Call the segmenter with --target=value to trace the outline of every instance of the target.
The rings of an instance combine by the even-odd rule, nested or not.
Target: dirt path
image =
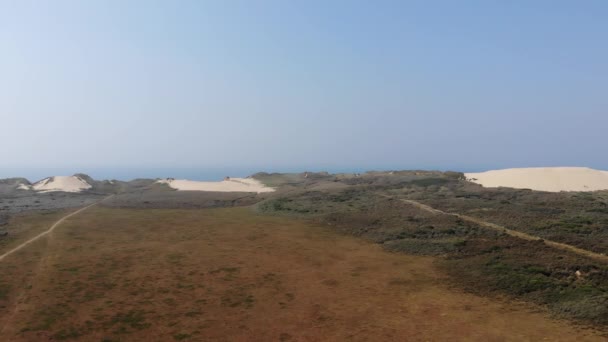
[[[0,256],[0,261],[4,260],[8,256],[12,254],[25,247],[33,242],[50,233],[57,227],[62,224],[65,220],[82,212],[93,206],[94,206],[101,202],[110,198],[115,195],[111,195],[103,199],[80,209],[65,216],[56,221],[49,229],[37,235],[14,248],[5,253]]]
[[[511,236],[526,240],[536,241],[537,240],[543,240],[545,244],[554,248],[567,251],[602,262],[608,262],[608,256],[603,254],[597,253],[566,244],[544,239],[540,237],[507,228],[503,226],[482,220],[471,216],[455,213],[451,213],[440,210],[416,201],[407,199],[399,199],[400,201],[414,206],[431,213],[438,214],[451,215],[472,223],[474,223],[483,227],[503,232]],[[382,195],[384,197],[395,198],[387,195]]]

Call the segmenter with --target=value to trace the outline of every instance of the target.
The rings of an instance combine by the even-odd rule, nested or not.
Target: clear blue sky
[[[97,168],[130,168],[353,169],[418,168],[473,170],[528,166],[588,166],[608,170],[608,1],[142,1],[0,1],[0,169],[71,168],[75,170]]]

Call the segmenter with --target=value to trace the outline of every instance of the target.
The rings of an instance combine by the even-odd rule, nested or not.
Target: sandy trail
[[[511,236],[526,240],[536,241],[537,240],[543,240],[545,244],[554,248],[567,251],[586,257],[599,261],[608,263],[608,256],[603,254],[597,253],[570,245],[549,240],[544,239],[540,237],[507,228],[503,226],[482,220],[481,219],[466,215],[446,212],[413,200],[405,199],[399,199],[400,201],[418,207],[418,208],[434,214],[452,215],[466,221],[477,224],[483,227],[503,232]],[[382,195],[383,197],[394,198],[390,196],[386,195]]]
[[[12,254],[25,247],[31,243],[52,232],[56,228],[69,218],[78,214],[97,204],[114,196],[115,195],[111,195],[101,200],[82,208],[75,211],[61,218],[57,221],[47,230],[37,235],[14,248],[5,253],[0,256],[0,261],[4,260],[8,256]]]

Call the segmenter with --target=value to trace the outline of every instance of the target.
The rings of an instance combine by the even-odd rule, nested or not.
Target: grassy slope
[[[501,208],[512,211],[507,217],[522,215],[509,227],[528,232],[526,223],[531,224],[544,220],[549,209],[560,203],[562,210],[552,220],[566,220],[569,216],[584,215],[597,227],[595,236],[608,236],[608,226],[603,226],[603,218],[595,211],[589,212],[589,208],[602,207],[602,192],[590,195],[574,194],[552,194],[504,189],[500,190],[483,189],[449,178],[432,178],[392,183],[385,179],[377,180],[371,179],[349,189],[336,191],[302,191],[258,204],[259,210],[270,213],[308,217],[339,230],[380,243],[389,250],[426,255],[443,255],[446,259],[441,263],[452,276],[452,280],[468,290],[485,294],[502,293],[548,306],[556,315],[580,319],[595,324],[608,325],[608,266],[599,262],[551,248],[542,243],[517,239],[459,220],[451,215],[433,215],[396,200],[391,200],[378,195],[390,193],[396,198],[413,198],[451,212],[457,212],[500,222],[500,215],[491,215],[492,212],[501,212]],[[561,236],[557,241],[572,241],[572,231],[555,228],[553,233]],[[586,236],[580,240],[592,244],[594,237]],[[606,241],[601,239],[594,244],[598,246]]]

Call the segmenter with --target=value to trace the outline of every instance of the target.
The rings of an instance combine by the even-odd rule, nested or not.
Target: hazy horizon
[[[606,128],[608,124],[606,86],[608,75],[608,45],[603,43],[608,33],[608,3],[600,1],[577,3],[562,1],[465,2],[323,1],[292,2],[272,1],[182,1],[57,1],[51,2],[15,1],[0,3],[0,143],[1,147],[0,178],[12,176],[46,177],[52,169],[63,174],[84,172],[100,178],[134,174],[135,170],[146,175],[187,174],[185,170],[216,175],[264,171],[428,169],[470,171],[529,166],[582,166],[608,170]]]
[[[258,172],[279,173],[321,172],[340,173],[363,173],[369,171],[427,170],[438,171],[479,172],[490,170],[483,168],[473,168],[463,169],[440,167],[390,167],[362,168],[358,167],[344,168],[303,167],[299,168],[256,168],[248,167],[204,168],[165,168],[153,167],[131,168],[50,168],[26,169],[7,168],[0,170],[0,179],[22,177],[28,179],[31,183],[52,176],[67,176],[79,173],[84,173],[97,180],[115,180],[128,181],[139,178],[146,178],[150,179],[165,178],[187,179],[201,181],[218,181],[227,176],[234,177],[247,177]],[[576,166],[574,165],[558,165],[562,166]]]
[[[298,173],[307,171],[310,172],[320,172],[324,171],[332,173],[360,173],[368,171],[380,171],[403,170],[405,168],[397,168],[383,167],[364,169],[366,168],[330,168],[316,167],[308,168],[304,167],[300,168],[254,168],[250,167],[200,168],[161,168],[157,167],[127,168],[66,168],[18,169],[3,169],[0,173],[0,179],[6,178],[21,177],[26,178],[32,182],[43,179],[50,176],[66,176],[78,173],[83,173],[88,175],[97,180],[108,180],[112,179],[128,181],[138,178],[168,178],[187,179],[203,181],[222,180],[225,176],[236,177],[245,177],[260,172]],[[408,169],[448,171],[453,169],[439,168],[410,168]],[[479,171],[477,170],[461,170],[464,171]]]

